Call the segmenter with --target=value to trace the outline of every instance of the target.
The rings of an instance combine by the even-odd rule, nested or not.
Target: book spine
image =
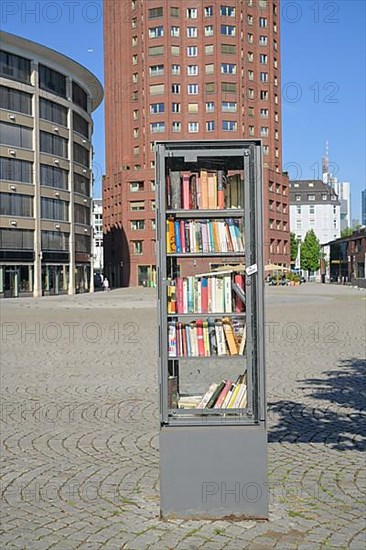
[[[197,308],[196,312],[198,313],[202,313],[202,280],[198,280],[197,283]]]
[[[176,289],[176,285],[174,281],[173,280],[171,285],[170,306],[170,313],[175,314],[177,311],[177,302]]]
[[[179,276],[176,280],[176,284],[177,302],[177,313],[184,313],[183,300],[184,289],[183,288],[183,278]]]
[[[233,384],[231,384],[231,386],[224,400],[221,408],[225,408],[224,409],[228,408],[228,405],[231,399],[233,392],[235,388],[235,385]]]
[[[184,220],[180,220],[180,234],[181,248],[183,253],[187,252],[186,248],[185,235],[185,229]]]
[[[226,347],[224,333],[222,321],[216,321],[215,324],[215,330],[217,345],[217,355],[220,356],[227,355],[227,349]]]
[[[233,328],[231,324],[229,319],[224,319],[222,320],[224,332],[227,344],[229,349],[230,355],[237,355],[238,351],[235,339],[234,337]]]
[[[218,385],[215,383],[214,383],[210,385],[209,389],[206,393],[197,407],[198,409],[202,409],[205,408],[210,399],[212,395],[216,389]]]
[[[217,400],[215,404],[214,408],[221,408],[222,404],[223,404],[226,397],[232,385],[232,382],[229,380],[227,380],[224,387]]]
[[[242,338],[239,349],[239,355],[243,355],[245,351],[246,342],[247,336],[247,328],[246,323],[243,328],[243,333]]]
[[[174,228],[176,247],[176,251],[177,253],[181,253],[182,252],[180,234],[180,223],[179,221],[175,221],[174,224]]]
[[[203,321],[203,328],[204,342],[205,356],[210,356],[210,350],[209,331],[208,323],[207,321]]]
[[[232,301],[231,280],[231,276],[229,275],[225,275],[224,278],[224,287],[225,305],[224,309],[225,313],[232,313]]]
[[[197,333],[198,350],[198,354],[201,358],[201,356],[205,356],[204,342],[203,329],[203,324],[202,320],[198,320],[196,321]]]
[[[182,177],[183,199],[183,209],[188,210],[190,209],[190,174],[188,173],[183,173]]]
[[[189,227],[189,223],[185,222],[182,219],[184,226],[185,240],[185,244],[186,252],[189,253],[191,249],[190,246],[190,236]]]
[[[170,173],[171,196],[171,208],[175,210],[177,210],[181,209],[181,183],[180,172],[172,171]]]
[[[202,170],[200,174],[201,182],[202,202],[202,209],[207,209],[208,207],[208,176],[207,171],[203,170]]]
[[[217,400],[225,385],[225,383],[223,380],[217,387],[214,391],[206,406],[206,408],[213,408]]]
[[[201,280],[201,309],[202,313],[208,313],[208,278],[204,277]]]
[[[174,322],[169,322],[168,325],[168,353],[169,357],[176,357],[177,355],[177,348],[176,331],[176,327]]]
[[[187,278],[183,278],[183,309],[182,313],[188,313],[188,285]]]
[[[217,175],[217,205],[218,209],[224,209],[225,207],[225,201],[224,180],[224,171],[220,170],[218,170]]]
[[[216,356],[217,354],[217,346],[216,335],[215,330],[216,332],[214,320],[208,317],[209,342],[210,340],[210,355],[212,356]]]
[[[197,176],[196,174],[192,174],[189,179],[189,209],[197,209],[198,205],[197,204]]]
[[[185,328],[186,339],[187,345],[187,356],[192,356],[192,352],[190,338],[190,329],[189,325],[186,325]]]
[[[197,209],[202,209],[202,190],[201,179],[199,175],[196,175],[196,199]]]
[[[240,384],[235,384],[235,388],[234,389],[230,400],[227,406],[227,408],[232,408],[238,393],[240,388],[239,385]]]

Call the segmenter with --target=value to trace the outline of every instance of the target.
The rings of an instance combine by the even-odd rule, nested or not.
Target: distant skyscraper
[[[366,226],[366,188],[362,191],[361,196],[361,222],[363,226]]]
[[[343,182],[338,180],[338,178],[332,176],[330,169],[329,156],[329,148],[328,141],[326,141],[326,152],[322,159],[322,179],[324,183],[333,188],[338,196],[340,203],[340,227],[341,231],[346,228],[351,226],[351,201],[350,182]]]

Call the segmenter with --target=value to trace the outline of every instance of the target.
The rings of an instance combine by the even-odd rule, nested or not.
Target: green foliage
[[[351,236],[354,230],[355,229],[349,228],[351,227],[348,227],[344,228],[341,232],[341,237],[344,237]]]
[[[310,271],[315,271],[319,268],[320,252],[320,246],[319,241],[316,236],[312,229],[307,232],[304,240],[301,247],[301,268]]]
[[[298,242],[295,233],[291,232],[290,235],[290,253],[291,261],[293,264],[296,260],[297,253],[298,249]]]

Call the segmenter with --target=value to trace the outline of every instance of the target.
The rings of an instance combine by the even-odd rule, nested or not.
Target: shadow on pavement
[[[320,400],[321,404],[314,401],[314,406],[307,404],[289,400],[284,400],[268,403],[269,412],[268,417],[276,425],[270,426],[268,439],[269,443],[279,442],[296,443],[324,443],[335,449],[342,451],[347,450],[366,451],[366,424],[365,420],[366,386],[366,361],[359,359],[354,358],[340,362],[338,370],[331,370],[324,373],[325,377],[299,380],[307,400]]]

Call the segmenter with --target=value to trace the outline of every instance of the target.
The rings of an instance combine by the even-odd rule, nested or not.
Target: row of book
[[[215,383],[211,384],[208,390],[203,397],[199,396],[192,396],[180,397],[178,404],[179,408],[186,409],[239,409],[247,407],[247,379],[246,374],[239,375],[234,384],[231,380],[223,380],[219,383]]]
[[[167,239],[167,253],[199,253],[222,252],[244,252],[243,233],[238,219],[210,220],[175,220],[171,217],[166,221]]]
[[[170,171],[166,178],[168,198],[168,209],[180,210],[205,209],[239,209],[244,208],[244,188],[243,175],[239,173],[228,176],[226,172],[222,170],[211,171],[201,170],[198,172],[188,172]]]
[[[243,355],[245,350],[246,338],[246,325],[242,319],[234,319],[224,318],[218,319],[198,319],[188,323],[172,321],[168,322],[168,358],[191,357],[226,356]]]
[[[168,314],[207,313],[240,313],[244,311],[245,307],[245,281],[244,274],[240,273],[229,273],[222,275],[214,275],[198,277],[191,276],[185,277],[179,277],[168,281],[167,292],[167,304]]]

